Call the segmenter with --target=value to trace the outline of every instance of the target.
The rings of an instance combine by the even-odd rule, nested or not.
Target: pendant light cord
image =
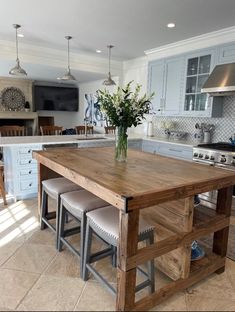
[[[16,28],[16,57],[17,55],[16,61],[18,61],[19,60],[18,55],[18,29],[16,26],[15,30]]]
[[[110,74],[111,62],[111,46],[109,46],[109,72]]]
[[[70,72],[70,51],[69,40],[71,39],[68,39],[68,72]]]

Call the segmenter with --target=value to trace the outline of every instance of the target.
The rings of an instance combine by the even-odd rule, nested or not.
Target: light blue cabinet
[[[171,58],[161,61],[151,62],[149,65],[149,93],[154,92],[155,94],[154,98],[152,102],[154,111],[157,115],[170,116],[178,115],[182,96],[182,92],[184,68],[184,57],[180,57],[176,58]]]
[[[235,62],[235,42],[228,44],[219,47],[218,56],[218,63],[220,64],[224,64],[228,63]]]

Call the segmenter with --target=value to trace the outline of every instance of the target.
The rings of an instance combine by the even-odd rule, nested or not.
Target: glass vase
[[[128,141],[127,128],[123,126],[119,126],[117,129],[116,136],[116,140],[115,155],[115,159],[120,162],[126,162],[127,160],[127,155]]]

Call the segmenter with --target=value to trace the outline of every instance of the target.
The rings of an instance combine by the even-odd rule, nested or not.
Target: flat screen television
[[[39,86],[34,86],[34,103],[36,111],[44,110],[55,111],[78,111],[78,88],[71,87],[53,86],[45,86],[37,85]]]

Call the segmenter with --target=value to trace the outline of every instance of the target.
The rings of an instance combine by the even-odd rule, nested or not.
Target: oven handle
[[[214,162],[207,161],[203,160],[203,161],[193,159],[194,162],[205,165],[215,166]]]

